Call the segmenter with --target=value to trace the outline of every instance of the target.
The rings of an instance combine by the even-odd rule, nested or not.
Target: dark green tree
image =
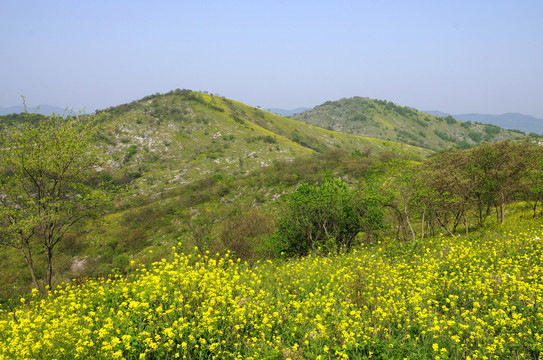
[[[322,247],[326,252],[332,245],[337,250],[343,248],[350,249],[357,234],[364,229],[363,218],[365,213],[362,202],[355,191],[351,190],[347,184],[339,179],[327,180],[319,185],[302,184],[287,198],[285,210],[282,217],[278,220],[277,230],[273,237],[278,248],[290,256],[304,256],[317,247]]]
[[[380,230],[386,229],[387,227],[384,221],[384,217],[385,213],[383,205],[383,199],[379,193],[377,185],[374,178],[370,175],[366,178],[366,185],[361,193],[361,198],[363,213],[361,220],[362,227],[365,233],[367,242],[372,243],[376,233]]]

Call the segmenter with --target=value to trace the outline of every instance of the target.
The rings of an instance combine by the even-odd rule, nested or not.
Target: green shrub
[[[363,114],[357,114],[355,115],[349,119],[347,120],[354,122],[365,122],[369,119]]]
[[[449,116],[446,117],[445,120],[447,124],[452,125],[456,124],[457,121],[453,117],[449,115]]]
[[[436,130],[434,130],[434,133],[443,140],[456,143],[457,139],[455,137],[448,134],[442,131]]]
[[[485,124],[484,129],[485,134],[486,132],[486,138],[489,139],[490,139],[496,136],[501,130],[501,128],[495,125],[489,124]]]
[[[137,146],[133,144],[127,148],[127,153],[126,153],[124,158],[124,162],[128,162],[137,152]]]
[[[468,134],[468,135],[474,142],[478,143],[482,141],[482,135],[480,133],[472,131],[471,130]]]
[[[320,185],[311,185],[304,183],[293,193],[288,197],[285,212],[278,222],[277,230],[272,239],[277,251],[281,251],[290,256],[303,256],[320,247],[325,252],[336,250],[343,248],[349,249],[352,245],[355,237],[362,229],[362,217],[363,213],[361,205],[355,201],[355,192],[349,189],[347,184],[339,179],[327,180]]]

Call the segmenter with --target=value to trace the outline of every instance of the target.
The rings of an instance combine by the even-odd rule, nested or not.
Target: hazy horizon
[[[360,1],[234,2],[119,1],[86,3],[65,1],[43,2],[33,1],[4,3],[1,31],[3,62],[0,72],[0,108],[21,105],[21,94],[30,106],[47,105],[92,111],[129,102],[157,92],[163,93],[178,88],[215,93],[253,106],[288,109],[316,106],[326,101],[359,96],[392,101],[399,105],[454,114],[478,113],[485,114],[521,113],[543,119],[543,103],[540,99],[543,89],[543,24],[540,20],[543,2],[522,0],[515,2],[498,1],[412,2],[393,1],[379,2]]]

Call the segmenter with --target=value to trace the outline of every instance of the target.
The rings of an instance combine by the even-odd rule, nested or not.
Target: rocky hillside
[[[221,97],[184,90],[178,90],[162,95],[153,95],[134,102],[107,109],[99,114],[105,130],[98,142],[110,160],[102,172],[122,182],[133,181],[138,184],[141,191],[157,192],[162,189],[192,182],[220,171],[230,174],[244,174],[270,165],[275,161],[293,158],[317,152],[325,152],[339,149],[350,152],[358,150],[375,155],[385,151],[401,152],[422,158],[430,152],[419,147],[372,138],[340,133],[308,125]]]

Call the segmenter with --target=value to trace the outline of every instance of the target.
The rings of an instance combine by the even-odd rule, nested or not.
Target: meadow
[[[228,254],[215,254],[197,251],[182,253],[173,248],[170,257],[145,266],[132,261],[130,275],[117,275],[60,286],[43,298],[36,291],[21,300],[16,308],[4,308],[0,314],[0,359],[363,359],[542,359],[543,313],[541,306],[543,299],[543,225],[540,219],[528,219],[516,214],[508,223],[487,227],[468,236],[439,235],[414,244],[389,241],[358,247],[346,254],[328,255],[315,253],[299,259],[261,260],[247,263]]]

